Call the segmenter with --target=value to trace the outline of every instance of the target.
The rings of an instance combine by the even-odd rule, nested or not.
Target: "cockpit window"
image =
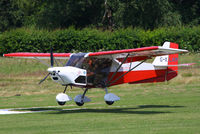
[[[87,71],[87,80],[88,84],[91,84],[97,87],[103,87],[107,79],[108,75],[109,74],[112,63],[112,60],[108,58],[101,58],[91,57],[87,57],[83,62],[82,67],[80,68],[88,70]]]
[[[83,62],[85,58],[86,57],[84,57],[86,53],[79,53],[77,54],[73,54],[70,58],[66,65],[66,66],[70,66],[74,67],[81,68]]]
[[[66,65],[67,66],[71,66],[87,70],[87,83],[91,85],[93,85],[97,87],[103,87],[107,79],[108,75],[109,74],[112,63],[112,59],[106,58],[89,57],[85,57],[85,54],[87,53],[80,53],[76,54],[73,54],[70,58]]]

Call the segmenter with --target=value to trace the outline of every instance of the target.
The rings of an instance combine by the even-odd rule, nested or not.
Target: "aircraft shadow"
[[[146,115],[151,114],[158,114],[171,113],[173,112],[167,111],[160,111],[152,110],[148,111],[143,109],[152,108],[180,108],[185,106],[177,106],[161,105],[139,105],[138,107],[132,108],[131,107],[127,108],[117,108],[101,109],[95,109],[89,108],[85,109],[71,110],[64,110],[52,113],[50,114],[59,114],[76,113],[109,113],[126,114],[148,114]],[[139,110],[141,111],[138,111]]]
[[[55,108],[32,108],[20,109],[23,110],[37,112],[43,111],[44,113],[42,114],[63,114],[80,113],[108,113],[125,114],[144,114],[148,115],[152,114],[156,114],[173,113],[168,110],[169,111],[163,111],[157,110],[155,109],[165,108],[181,108],[185,106],[179,106],[161,105],[140,105],[136,107],[114,108],[106,108],[102,109],[98,108],[86,108],[82,107],[73,109],[69,109]],[[153,108],[155,110],[144,110],[147,109],[151,109]],[[52,112],[53,111],[55,112]]]
[[[163,105],[139,105],[138,108],[182,108],[186,106],[177,106]]]
[[[125,114],[159,114],[166,113],[170,113],[172,112],[164,111],[130,111],[136,108],[119,108],[117,109],[86,109],[72,110],[68,111],[70,110],[64,110],[52,113],[49,114],[64,114],[79,113],[110,113]]]
[[[136,107],[114,108],[103,108],[105,109],[97,108],[89,108],[71,109],[73,110],[68,109],[64,109],[56,108],[58,109],[50,108],[48,109],[56,112],[49,112],[49,114],[63,114],[80,113],[108,113],[125,114],[145,114],[147,115],[152,114],[156,114],[173,113],[168,109],[166,110],[168,111],[163,111],[157,110],[155,109],[165,108],[181,108],[185,106],[178,106],[162,105],[140,105]],[[153,110],[145,110],[148,109],[152,109],[153,107]]]

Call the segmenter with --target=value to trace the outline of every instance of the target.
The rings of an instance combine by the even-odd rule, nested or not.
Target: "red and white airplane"
[[[56,97],[58,104],[63,105],[68,101],[73,99],[65,93],[68,86],[74,86],[79,87],[85,89],[83,94],[77,95],[74,100],[78,106],[82,106],[86,102],[92,101],[87,97],[85,95],[89,88],[104,88],[106,93],[104,97],[105,102],[109,105],[111,105],[116,101],[121,100],[118,96],[112,93],[108,93],[107,87],[125,83],[133,84],[142,83],[146,83],[161,82],[168,81],[177,76],[178,72],[178,66],[187,66],[191,64],[178,64],[178,54],[189,52],[186,50],[178,49],[178,44],[166,42],[162,46],[142,47],[144,48],[129,49],[109,51],[98,52],[82,53],[53,53],[51,49],[51,53],[14,53],[4,54],[5,57],[13,57],[34,58],[44,63],[41,59],[51,59],[51,66],[47,69],[48,73],[46,77],[41,80],[39,84],[41,83],[50,75],[53,81],[59,83],[65,87],[64,93],[59,93]],[[54,67],[54,59],[69,59],[65,66],[58,67]],[[155,57],[153,63],[145,63],[146,60],[152,58]]]

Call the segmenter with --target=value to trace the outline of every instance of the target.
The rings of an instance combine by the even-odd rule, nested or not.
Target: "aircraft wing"
[[[133,49],[116,50],[112,51],[106,51],[90,53],[89,52],[88,56],[94,56],[100,58],[114,58],[120,61],[121,61],[128,55],[127,61],[131,61],[129,62],[144,60],[152,57],[165,55],[174,54],[185,53],[189,51],[183,49],[179,49],[171,48],[163,46],[152,46],[150,47],[145,47]]]
[[[5,57],[14,57],[27,58],[31,58],[46,59],[50,59],[50,53],[35,53],[23,52],[20,52],[16,53],[12,53],[4,54]],[[69,59],[69,58],[71,54],[72,53],[53,53],[53,56],[57,59]]]
[[[174,44],[176,43],[165,42],[166,45],[160,46],[156,46],[146,47],[131,49],[126,49],[120,50],[108,51],[94,52],[88,53],[86,57],[90,57],[107,58],[118,59],[116,60],[122,61],[128,54],[127,61],[129,61],[130,62],[144,60],[152,57],[165,55],[183,53],[187,52],[189,51],[182,49],[172,48],[171,49],[170,44]],[[4,56],[9,57],[16,57],[31,58],[46,59],[50,59],[50,53],[27,53],[21,52],[19,53],[14,53],[4,54]],[[53,56],[57,59],[69,59],[72,53],[53,53]],[[178,45],[177,43],[176,45]]]

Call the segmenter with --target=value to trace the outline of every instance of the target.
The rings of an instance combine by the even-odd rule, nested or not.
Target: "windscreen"
[[[66,65],[66,66],[70,66],[80,68],[82,67],[82,64],[85,58],[84,55],[85,57],[86,53],[76,53],[78,54],[73,54],[68,61]]]

